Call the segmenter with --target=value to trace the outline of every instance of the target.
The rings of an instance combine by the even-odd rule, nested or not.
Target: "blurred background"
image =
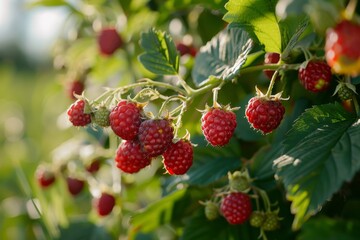
[[[66,139],[66,131],[62,131],[56,125],[56,120],[70,102],[63,101],[61,87],[57,80],[57,76],[54,71],[51,55],[52,47],[61,32],[61,28],[68,14],[65,8],[55,8],[38,7],[29,9],[26,5],[31,1],[23,0],[0,0],[0,7],[0,186],[0,239],[32,239],[32,232],[40,222],[31,200],[34,194],[30,185],[34,183],[34,172],[39,162],[46,161],[50,158],[51,150]]]

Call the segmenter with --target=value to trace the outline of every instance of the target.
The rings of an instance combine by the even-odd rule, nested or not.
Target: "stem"
[[[274,85],[279,72],[279,69],[275,71],[272,77],[267,91],[265,95],[266,95],[266,97],[270,98],[272,91]]]
[[[354,16],[356,9],[357,4],[357,0],[350,0],[347,6],[346,5],[345,13],[345,17],[349,20],[351,20]]]
[[[164,111],[165,107],[169,102],[178,100],[183,102],[183,103],[187,101],[187,99],[185,97],[181,96],[171,96],[169,97],[163,102],[161,107],[159,111],[158,112],[157,117],[161,116],[161,113]]]
[[[101,100],[109,95],[114,94],[121,92],[124,93],[128,91],[137,87],[150,86],[156,86],[158,87],[167,89],[172,90],[182,95],[186,95],[188,93],[183,90],[175,86],[162,82],[154,81],[150,79],[146,78],[144,78],[139,80],[139,82],[127,85],[126,86],[113,89],[109,89],[93,101],[96,102],[94,103],[101,101]]]
[[[176,75],[178,79],[179,82],[186,92],[188,94],[189,94],[195,90],[191,88],[180,75]]]
[[[192,92],[188,94],[188,97],[191,99],[197,96],[207,92],[217,86],[221,84],[222,80],[221,79],[217,79],[219,80],[213,82],[209,84],[204,86],[204,87],[194,90],[192,90]]]
[[[183,114],[186,112],[187,108],[187,102],[185,102],[187,101],[183,102],[180,113],[179,114],[177,117],[177,120],[175,126],[174,136],[177,137],[178,131],[178,130],[181,126],[182,124],[182,120],[181,122]]]
[[[354,104],[355,110],[358,117],[360,117],[360,109],[359,104],[355,95],[353,95],[352,99]]]

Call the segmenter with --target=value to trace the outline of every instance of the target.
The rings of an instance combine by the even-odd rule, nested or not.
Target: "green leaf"
[[[300,234],[296,240],[315,240],[322,239],[335,240],[339,239],[344,240],[357,240],[360,235],[360,221],[347,221],[328,218],[323,217],[319,218],[315,218],[309,221],[304,225]]]
[[[275,12],[275,7],[278,0],[270,0],[266,1],[262,0],[229,0],[225,7],[228,11],[223,18],[226,21],[230,23],[239,23],[243,27],[250,33],[254,33],[261,44],[265,45],[265,52],[281,52],[281,36],[280,29],[277,18]]]
[[[288,199],[292,201],[292,211],[296,214],[293,224],[293,228],[297,229],[313,214],[317,212],[324,202],[332,196],[341,186],[344,181],[349,181],[360,168],[360,162],[358,159],[360,152],[360,133],[359,122],[354,123],[355,119],[354,115],[347,112],[338,104],[328,104],[313,107],[304,112],[296,121],[293,127],[286,136],[283,142],[282,156],[278,157],[274,162],[277,169],[277,175],[281,177],[287,190]]]
[[[61,228],[60,230],[60,234],[59,238],[56,239],[60,240],[77,239],[99,240],[110,240],[112,239],[111,235],[107,233],[103,227],[98,226],[93,223],[85,221],[72,221],[67,228]]]
[[[139,56],[139,60],[144,66],[148,70],[156,74],[163,75],[175,75],[178,73],[179,63],[179,56],[175,45],[171,37],[165,32],[160,31],[152,28],[147,32],[142,33],[141,37],[140,42],[141,47],[146,51]]]
[[[194,82],[197,86],[203,85],[209,78],[211,76],[221,79],[225,81],[231,80],[240,73],[240,70],[253,46],[253,42],[250,38],[247,32],[239,28],[229,28],[222,31],[211,39],[205,46],[201,47],[199,52],[196,57],[192,75]]]
[[[221,239],[257,239],[259,234],[258,230],[254,228],[250,228],[247,224],[241,225],[232,225],[227,222],[223,217],[219,217],[213,221],[209,221],[204,214],[204,209],[202,208],[201,210],[196,212],[186,223],[183,234],[181,239],[192,240],[198,240]]]
[[[172,220],[172,216],[175,209],[174,210],[175,203],[183,197],[186,193],[186,189],[181,189],[170,194],[164,197],[158,201],[153,203],[144,209],[140,212],[134,215],[131,219],[131,224],[132,232],[135,233],[135,231],[149,232],[155,229],[164,224],[168,223]]]
[[[27,4],[27,7],[33,7],[44,6],[48,7],[61,6],[66,6],[69,4],[64,0],[36,0],[38,1],[34,1]]]

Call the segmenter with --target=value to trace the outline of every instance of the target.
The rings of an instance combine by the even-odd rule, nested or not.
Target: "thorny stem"
[[[181,76],[177,75],[176,75],[179,82],[186,92],[188,94],[189,94],[195,90],[191,88],[185,81]]]

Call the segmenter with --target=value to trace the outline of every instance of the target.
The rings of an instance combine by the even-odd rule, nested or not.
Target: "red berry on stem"
[[[254,97],[249,100],[245,113],[245,114],[249,123],[256,129],[262,131],[263,134],[269,133],[278,127],[282,119],[285,112],[285,109],[280,100],[272,100],[261,97]]]
[[[227,144],[230,140],[234,132],[237,125],[236,116],[234,112],[221,109],[217,108],[211,108],[204,112],[201,119],[203,133],[207,141],[213,146],[223,146]]]
[[[251,201],[249,196],[243,193],[239,192],[233,192],[223,198],[220,208],[221,212],[227,221],[231,224],[241,224],[248,220],[249,219],[252,212],[252,210]]]
[[[78,80],[74,80],[76,81],[69,82],[67,86],[67,94],[70,99],[75,100],[77,99],[74,94],[79,95],[81,95],[84,90],[85,87],[83,82]]]
[[[326,35],[325,50],[325,54],[326,60],[329,65],[336,73],[343,74],[347,74],[356,75],[360,74],[360,49],[358,45],[360,41],[360,25],[354,22],[348,20],[344,20],[339,23],[333,28],[328,29]]]
[[[139,130],[139,140],[144,150],[148,155],[150,157],[155,157],[163,154],[168,147],[172,142],[173,137],[174,137],[173,133],[173,129],[169,120],[165,119],[150,119],[141,123]]]
[[[172,143],[166,150],[163,155],[164,162],[163,160],[163,162],[165,167],[169,174],[174,175],[172,174],[180,175],[185,174],[191,166],[193,161],[193,148],[190,142],[182,139],[175,143]]]
[[[142,121],[141,116],[142,118],[142,108],[135,103],[124,100],[120,101],[116,107],[112,109],[109,117],[110,119],[110,125],[115,134],[125,140],[133,140],[138,134],[140,125]]]
[[[102,29],[98,36],[98,43],[99,49],[102,54],[106,56],[112,55],[117,49],[122,47],[123,43],[123,41],[121,37],[118,33],[115,28],[104,28],[106,29]]]
[[[91,115],[89,114],[84,113],[85,105],[85,101],[81,99],[79,99],[71,105],[67,111],[67,114],[71,123],[75,126],[85,126],[90,123],[91,123]]]
[[[99,198],[95,200],[95,206],[97,210],[97,213],[101,216],[105,216],[109,215],[112,211],[115,205],[115,197],[111,194],[103,192]]]
[[[264,59],[264,64],[275,64],[279,62],[280,58],[280,54],[275,52],[269,52],[265,54]],[[266,70],[266,69],[263,71],[270,80],[275,72],[274,70]]]
[[[83,180],[71,177],[68,177],[66,178],[68,190],[71,194],[71,195],[75,196],[77,195],[83,190],[85,183]]]
[[[331,70],[330,66],[329,66],[324,62],[323,61],[311,60],[300,67],[298,74],[298,79],[299,77],[300,82],[305,88],[306,89],[312,92],[318,92],[326,90],[329,87],[332,76]]]
[[[115,159],[116,165],[118,168],[127,173],[135,173],[149,165],[150,165],[151,161],[151,158],[147,156],[147,155],[143,150],[138,140],[133,140],[131,141],[123,141],[119,146],[117,150]]]
[[[55,181],[55,176],[53,172],[48,169],[41,167],[39,167],[36,172],[36,177],[39,184],[42,188],[46,188],[53,184]]]
[[[96,173],[100,168],[100,162],[99,160],[95,160],[93,161],[86,167],[86,171],[90,173]]]

